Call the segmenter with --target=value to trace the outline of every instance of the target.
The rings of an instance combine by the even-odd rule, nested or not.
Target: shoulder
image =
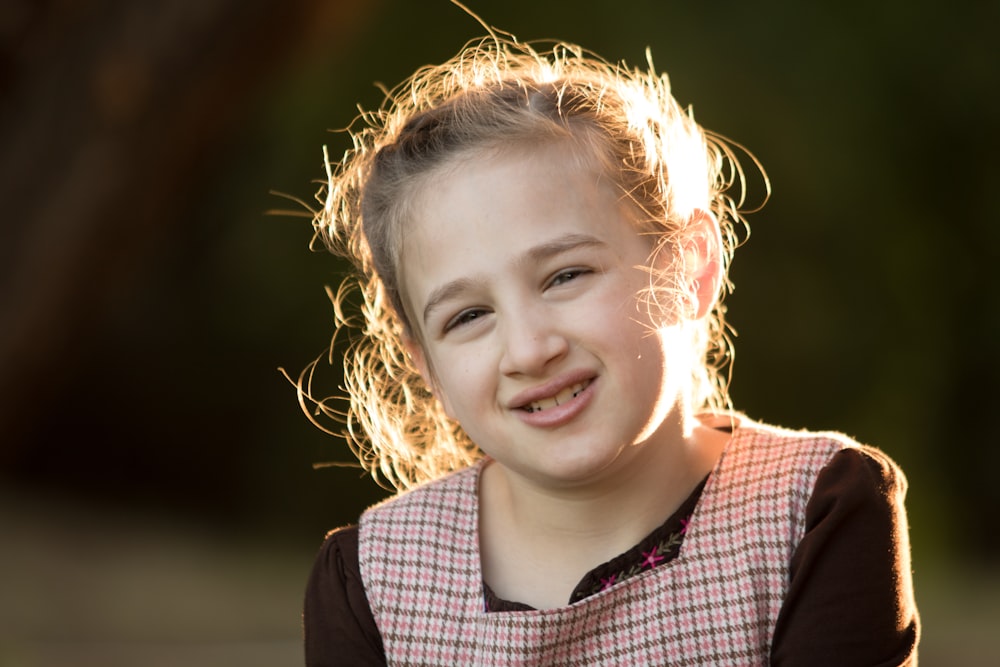
[[[741,419],[729,450],[725,455],[740,459],[751,459],[760,461],[771,468],[801,469],[804,465],[831,481],[835,478],[842,482],[850,478],[884,490],[891,489],[905,493],[906,479],[898,465],[883,451],[861,443],[851,437],[840,432],[797,430]],[[831,470],[826,469],[835,463]]]
[[[740,440],[753,447],[778,450],[786,450],[803,454],[814,452],[833,453],[845,449],[854,449],[862,446],[852,438],[842,433],[834,431],[813,431],[802,429],[794,429],[751,420],[742,417],[738,420],[735,432]]]
[[[356,526],[348,526],[328,532],[315,558],[307,585],[307,608],[310,601],[322,602],[329,612],[330,602],[349,611],[359,596],[363,600],[364,592],[358,568],[358,530]]]
[[[329,531],[325,536],[316,558],[316,564],[324,569],[328,573],[337,572],[342,578],[349,575],[348,568],[351,563],[357,561],[357,551],[358,529],[356,525],[350,525]]]
[[[373,609],[378,611],[383,595],[401,575],[401,567],[414,576],[416,571],[455,558],[460,554],[471,561],[478,558],[477,528],[478,524],[478,484],[480,465],[475,465],[400,494],[374,506],[361,515],[358,532],[358,549],[360,568]]]
[[[465,506],[476,502],[478,476],[481,465],[477,464],[451,473],[432,481],[399,493],[371,507],[362,514],[359,524],[362,535],[371,527],[385,522],[392,523],[399,521],[410,523],[417,517],[439,512],[454,511],[459,506]]]
[[[901,508],[907,485],[903,473],[888,455],[839,432],[795,430],[740,419],[730,445],[719,462],[717,484],[729,495],[746,503],[751,499],[764,499],[781,505],[781,509],[769,504],[766,510],[771,516],[776,510],[784,515],[787,510],[798,526],[796,531],[807,530],[821,517],[848,516],[855,511],[884,516]]]
[[[760,423],[739,416],[731,440],[718,462],[716,472],[722,484],[736,488],[743,487],[749,492],[755,489],[772,488],[775,492],[796,490],[800,496],[809,494],[821,470],[841,451],[858,449],[860,445],[852,439],[840,433],[796,430]]]
[[[846,493],[862,493],[880,502],[901,500],[908,488],[908,483],[902,470],[888,454],[874,447],[862,445],[840,451],[822,471],[817,484],[817,491],[842,495]]]
[[[753,422],[749,422],[739,428],[743,448],[765,452],[776,461],[786,461],[794,467],[809,461],[816,467],[818,489],[829,492],[863,491],[881,497],[906,494],[907,482],[902,470],[890,456],[878,448],[863,444],[841,432],[796,430]]]

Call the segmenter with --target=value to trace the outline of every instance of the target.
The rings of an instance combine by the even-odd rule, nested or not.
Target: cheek
[[[646,293],[633,282],[626,287],[609,296],[605,305],[599,312],[595,311],[583,314],[583,320],[591,326],[604,332],[605,336],[615,337],[615,344],[620,346],[647,347],[656,337],[656,332],[663,320],[655,315],[655,304],[650,304]]]
[[[481,403],[486,399],[494,376],[484,364],[481,356],[468,354],[458,355],[437,354],[435,358],[435,367],[439,372],[435,373],[434,394],[450,419],[460,422]]]

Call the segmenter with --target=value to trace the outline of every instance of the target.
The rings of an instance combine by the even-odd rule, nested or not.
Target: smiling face
[[[682,381],[691,370],[677,361],[678,325],[653,322],[641,294],[649,285],[648,265],[653,243],[635,230],[633,209],[623,203],[620,190],[582,150],[563,140],[538,147],[466,154],[428,176],[404,243],[400,270],[408,315],[420,344],[410,343],[411,353],[448,413],[483,451],[510,472],[536,484],[561,486],[585,484],[645,463],[647,450],[678,437],[677,403]]]

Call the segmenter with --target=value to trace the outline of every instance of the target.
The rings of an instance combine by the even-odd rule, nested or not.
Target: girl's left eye
[[[589,272],[585,269],[581,268],[574,268],[560,271],[553,276],[549,282],[550,287],[558,286],[572,281],[584,274]]]

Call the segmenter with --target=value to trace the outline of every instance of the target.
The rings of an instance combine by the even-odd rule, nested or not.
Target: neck
[[[611,557],[631,546],[654,529],[684,501],[703,476],[697,461],[697,446],[693,437],[685,437],[680,425],[672,427],[668,437],[626,453],[631,459],[628,464],[595,481],[577,485],[546,486],[503,470],[508,494],[506,505],[514,521],[537,540],[552,540],[564,544],[568,542],[595,543],[612,552]]]
[[[482,475],[481,540],[484,574],[499,595],[528,602],[523,591],[505,589],[515,574],[523,580],[525,567],[549,577],[545,585],[552,583],[552,603],[564,603],[573,587],[586,572],[630,548],[655,529],[683,503],[701,480],[709,473],[728,439],[726,435],[701,426],[685,429],[678,419],[667,436],[633,451],[630,463],[590,484],[547,486],[519,475],[495,463],[488,466]],[[511,562],[520,564],[520,572],[512,573],[505,566]],[[552,562],[559,564],[558,575],[548,569]],[[551,582],[553,576],[566,576],[562,582]]]

